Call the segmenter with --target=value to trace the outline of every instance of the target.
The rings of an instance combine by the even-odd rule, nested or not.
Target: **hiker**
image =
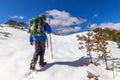
[[[35,69],[35,64],[36,66],[38,60],[39,58],[39,62],[38,63],[40,67],[42,67],[48,63],[44,62],[44,57],[46,45],[46,41],[47,37],[45,33],[46,31],[48,34],[52,33],[52,31],[50,26],[46,21],[45,23],[46,19],[46,16],[43,14],[39,15],[39,16],[34,18],[30,20],[30,25],[29,29],[30,37],[30,44],[33,45],[35,44],[35,51],[33,55],[33,57],[30,64],[30,69],[33,70]]]

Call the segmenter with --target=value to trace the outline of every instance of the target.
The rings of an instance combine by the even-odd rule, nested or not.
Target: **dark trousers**
[[[32,63],[36,64],[38,59],[39,59],[39,63],[43,63],[44,61],[44,57],[45,49],[46,45],[45,47],[46,43],[45,45],[46,41],[44,40],[40,40],[42,41],[36,41],[35,44],[35,51],[33,56]]]

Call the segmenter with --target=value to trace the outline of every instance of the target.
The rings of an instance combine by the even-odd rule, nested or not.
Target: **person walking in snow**
[[[30,38],[30,44],[33,45],[35,44],[35,51],[33,55],[33,57],[30,64],[30,69],[33,70],[35,69],[35,64],[36,66],[38,60],[39,58],[39,62],[38,63],[40,67],[42,67],[48,63],[44,62],[44,57],[46,45],[46,38],[47,40],[46,31],[48,34],[52,33],[52,30],[50,26],[46,21],[45,23],[46,19],[46,16],[43,14],[42,14],[37,17],[31,19],[30,21],[30,25],[29,30],[30,36],[29,40]]]

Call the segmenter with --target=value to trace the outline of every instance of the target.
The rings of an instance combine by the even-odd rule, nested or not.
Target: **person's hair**
[[[46,20],[46,16],[44,14],[40,14],[40,17]]]

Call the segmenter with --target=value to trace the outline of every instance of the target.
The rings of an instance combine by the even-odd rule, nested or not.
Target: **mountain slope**
[[[30,73],[29,66],[32,56],[34,52],[34,46],[29,45],[29,34],[27,34],[27,32],[20,30],[8,27],[3,27],[5,28],[0,28],[0,70],[0,79],[3,80],[45,80],[89,80],[87,77],[87,71],[89,71],[96,75],[100,75],[99,80],[113,80],[113,75],[112,71],[105,70],[105,66],[102,62],[102,65],[98,66],[93,66],[95,65],[91,64],[87,66],[82,66],[83,61],[84,62],[88,62],[88,57],[85,49],[79,50],[78,47],[79,45],[76,36],[78,34],[75,34],[67,36],[62,36],[52,35],[53,56],[54,57],[52,60],[51,56],[50,45],[49,43],[48,50],[46,47],[45,60],[47,63],[48,61],[48,65],[41,69],[39,69],[38,64],[36,67],[38,71],[39,72],[34,72]],[[110,49],[113,56],[114,57],[118,57],[119,59],[120,53],[119,55],[120,49],[118,49],[116,43],[109,41],[108,49]],[[81,33],[77,33],[80,35],[87,33],[85,32]]]

